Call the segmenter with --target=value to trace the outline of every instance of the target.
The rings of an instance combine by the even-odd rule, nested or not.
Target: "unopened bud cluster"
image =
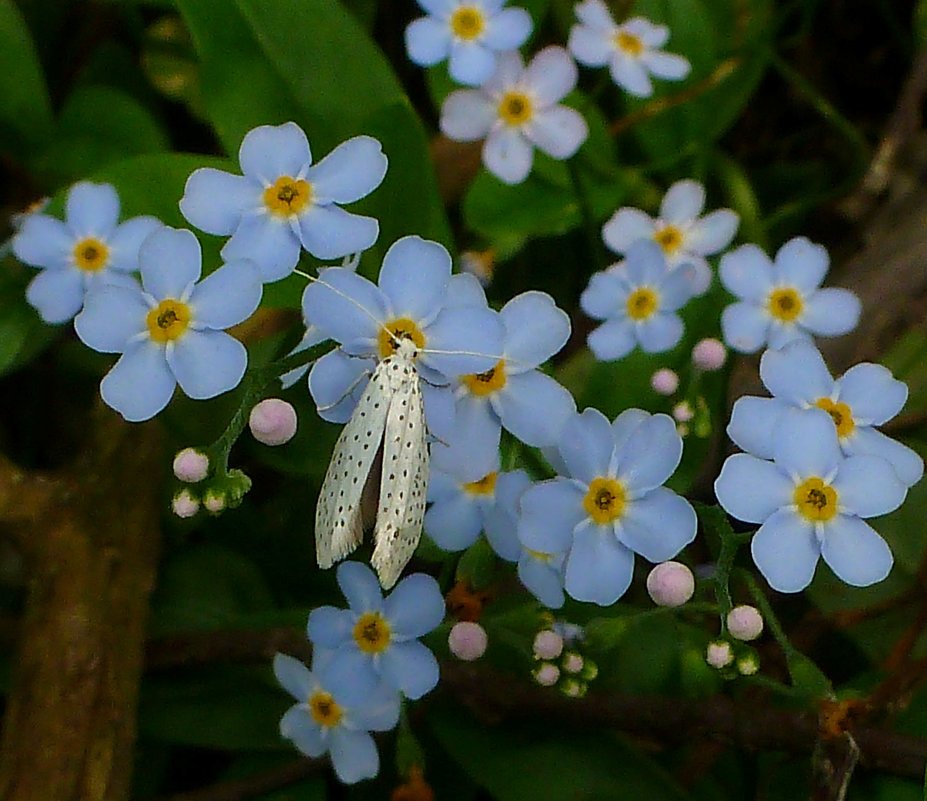
[[[764,626],[762,615],[754,606],[742,605],[732,608],[726,618],[727,633],[732,640],[715,640],[707,646],[705,658],[707,663],[720,671],[725,678],[733,678],[737,676],[749,676],[758,672],[760,665],[758,654],[747,642],[757,639],[762,633]]]
[[[588,689],[588,683],[598,676],[598,667],[593,661],[583,656],[578,647],[582,637],[582,629],[570,624],[555,624],[551,629],[544,629],[536,634],[533,645],[534,658],[538,663],[533,672],[534,679],[539,685],[552,687],[556,686],[567,697],[582,697]]]

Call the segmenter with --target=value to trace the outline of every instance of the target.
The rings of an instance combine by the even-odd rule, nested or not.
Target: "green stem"
[[[765,624],[770,631],[788,660],[798,652],[789,640],[765,594],[757,583],[752,574],[745,570],[737,570],[737,578],[743,582],[764,619]]]
[[[601,248],[599,234],[591,207],[582,186],[577,160],[571,159],[566,162],[574,192],[579,207],[590,260],[594,271],[601,271],[605,266],[601,257]]]

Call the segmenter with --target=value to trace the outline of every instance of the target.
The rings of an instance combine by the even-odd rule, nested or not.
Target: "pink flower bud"
[[[682,401],[673,407],[672,414],[675,420],[680,423],[685,423],[691,421],[694,416],[694,412],[691,405],[688,401]]]
[[[747,641],[753,640],[760,636],[764,627],[764,622],[761,614],[755,607],[748,605],[741,605],[732,609],[727,616],[727,625],[731,636],[738,640]]]
[[[741,675],[748,676],[756,674],[759,669],[759,657],[754,653],[748,653],[741,657],[737,661],[736,666]]]
[[[215,492],[209,491],[203,499],[203,504],[206,509],[213,514],[217,514],[224,510],[226,506],[226,500],[225,496]]]
[[[676,372],[668,368],[662,368],[653,373],[651,380],[651,387],[658,394],[666,396],[672,395],[678,389],[679,383],[679,377]]]
[[[537,683],[543,686],[553,686],[559,679],[560,675],[560,671],[558,667],[551,663],[542,663],[534,672],[534,676]]]
[[[582,656],[575,652],[569,652],[564,657],[562,664],[563,670],[568,673],[578,673],[583,669],[584,663]]]
[[[564,645],[563,638],[556,632],[552,630],[546,630],[538,633],[534,639],[533,648],[534,656],[538,659],[550,660],[559,657],[562,652]]]
[[[646,580],[646,586],[649,594],[656,605],[667,607],[677,607],[689,601],[694,594],[695,586],[695,579],[690,569],[685,565],[675,561],[668,561],[657,565],[651,570]]]
[[[189,490],[185,489],[175,495],[172,501],[172,510],[174,514],[181,518],[189,518],[195,515],[198,511],[200,507],[200,503],[192,494]]]
[[[726,361],[727,351],[723,343],[715,338],[706,338],[699,341],[694,347],[692,353],[692,359],[695,366],[699,369],[705,371],[714,371],[720,369]]]
[[[208,475],[209,465],[209,459],[205,454],[193,448],[188,447],[178,452],[173,460],[173,472],[178,480],[189,483],[195,483],[203,480]]]
[[[258,403],[251,411],[249,418],[249,427],[255,439],[268,446],[277,446],[288,442],[295,434],[297,427],[297,416],[295,410],[291,404],[281,399],[275,398],[269,398]]]
[[[722,641],[715,641],[708,645],[706,653],[706,660],[709,665],[717,669],[721,669],[731,664],[734,658],[732,650],[729,643]]]
[[[462,621],[455,624],[449,633],[448,642],[450,651],[458,658],[465,661],[473,661],[482,657],[486,650],[488,643],[488,639],[486,631],[479,623]]]

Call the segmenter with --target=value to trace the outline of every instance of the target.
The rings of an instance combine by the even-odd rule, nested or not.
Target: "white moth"
[[[363,539],[362,496],[382,442],[382,471],[374,532],[374,550],[371,561],[384,588],[392,587],[412,555],[420,539],[425,508],[429,466],[423,399],[414,359],[417,352],[415,344],[410,339],[399,339],[394,353],[379,362],[350,420],[337,440],[317,505],[315,525],[317,560],[320,567],[328,568],[354,550]]]

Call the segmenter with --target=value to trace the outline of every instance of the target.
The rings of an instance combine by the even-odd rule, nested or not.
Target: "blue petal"
[[[541,482],[527,489],[521,497],[521,516],[518,522],[517,532],[519,540],[528,548],[545,553],[566,552],[572,546],[574,529],[588,516],[582,506],[583,494],[577,483],[561,478]]]
[[[410,641],[391,645],[381,656],[381,670],[384,680],[401,691],[407,697],[413,700],[417,700],[436,687],[439,679],[439,667],[434,655],[428,648],[418,641]]]
[[[292,273],[299,260],[300,242],[287,220],[273,215],[259,213],[245,215],[232,236],[222,248],[221,254],[225,260],[251,259],[259,266],[263,282],[271,282],[279,280]]]
[[[26,292],[26,301],[34,307],[45,322],[51,324],[63,323],[73,318],[80,310],[84,302],[84,277],[75,269],[47,269],[37,274],[28,285]]]
[[[27,216],[17,234],[13,237],[12,244],[13,252],[20,261],[35,267],[62,269],[70,264],[77,239],[64,223],[57,219],[43,214],[32,214]]]
[[[397,691],[382,681],[365,699],[361,705],[349,708],[345,726],[350,729],[376,731],[387,731],[395,728],[398,722],[400,713],[401,697]]]
[[[337,703],[345,707],[361,703],[381,682],[379,658],[361,651],[352,636],[349,642],[334,650],[330,659],[326,661],[324,668],[317,668],[318,675],[324,686],[334,697]]]
[[[565,599],[563,588],[563,578],[560,570],[553,567],[551,563],[537,558],[530,554],[526,553],[519,559],[517,570],[519,579],[526,588],[545,606],[552,609],[556,609],[563,606]]]
[[[841,443],[844,450],[848,455],[869,455],[882,457],[892,465],[901,481],[907,486],[914,486],[924,475],[924,463],[922,458],[912,449],[872,428],[864,427],[857,427],[852,436],[845,439]]]
[[[311,163],[312,158],[307,138],[301,128],[292,121],[278,126],[261,125],[248,132],[242,141],[239,153],[239,159],[242,170],[246,176],[265,185],[271,184],[282,176],[298,178]]]
[[[493,402],[497,406],[503,426],[524,443],[534,448],[556,444],[566,421],[576,413],[576,406],[571,394],[552,378],[536,370],[520,374],[508,376],[506,386],[493,396]]]
[[[373,572],[362,563],[347,560],[338,566],[336,575],[338,583],[352,611],[359,614],[369,611],[379,611],[383,605],[379,582]]]
[[[424,530],[438,546],[447,551],[461,551],[474,543],[479,535],[483,525],[482,516],[473,496],[466,493],[459,493],[455,497],[442,499],[434,503],[424,516]]]
[[[633,552],[617,541],[610,528],[588,525],[576,531],[575,541],[566,562],[565,587],[568,594],[577,600],[593,602],[603,606],[610,606],[627,591],[633,577],[634,557]]]
[[[805,410],[788,409],[782,416],[777,431],[774,446],[774,458],[778,466],[792,474],[804,478],[809,476],[826,477],[832,474],[843,460],[834,424],[829,415],[822,410],[814,408]]]
[[[849,456],[841,463],[832,485],[837,492],[841,513],[867,518],[886,514],[898,508],[903,502],[907,493],[907,489],[889,462],[878,456]]]
[[[387,171],[388,161],[378,140],[369,136],[355,136],[339,145],[308,171],[306,178],[312,185],[314,200],[319,203],[350,203],[368,195],[380,185]]]
[[[408,317],[423,327],[428,326],[437,316],[443,304],[451,275],[451,259],[447,250],[440,244],[414,236],[407,236],[400,239],[390,247],[384,258],[378,282],[380,288],[390,301],[392,313],[397,317]]]
[[[228,391],[239,385],[247,367],[247,352],[243,344],[224,332],[206,330],[200,331],[188,330],[182,337],[174,342],[173,348],[166,348],[167,361],[184,393],[194,399],[208,399]]]
[[[654,241],[645,239],[634,242],[628,249],[624,269],[628,279],[633,286],[650,285],[659,285],[667,274],[666,260],[661,248]]]
[[[894,379],[890,371],[881,365],[864,363],[850,368],[837,382],[836,393],[837,399],[849,405],[855,422],[859,425],[882,425],[901,411],[908,397],[908,387],[902,382]]]
[[[273,669],[278,682],[300,703],[304,705],[315,688],[317,683],[309,669],[299,660],[286,654],[276,653],[273,662]]]
[[[129,422],[140,422],[151,418],[163,409],[170,400],[176,385],[176,379],[167,364],[164,349],[149,341],[139,341],[130,345],[125,352],[103,379],[100,387],[101,395],[105,403],[118,412]]]
[[[885,540],[863,520],[841,514],[825,527],[821,549],[822,555],[825,561],[839,578],[851,586],[864,587],[881,581],[888,576],[893,564],[893,556]]]
[[[329,268],[320,271],[318,280],[311,283],[304,292],[302,301],[303,315],[329,337],[341,343],[352,342],[366,337],[375,344],[382,323],[386,321],[388,314],[387,300],[382,292],[366,278],[344,268]]]
[[[118,194],[111,184],[96,184],[84,181],[73,185],[67,194],[65,216],[68,227],[80,237],[92,236],[107,239],[118,223],[120,204]]]
[[[88,293],[83,310],[76,318],[74,323],[77,334],[88,347],[103,353],[123,353],[132,337],[146,330],[146,319],[149,309],[140,292],[112,286],[104,286]]]
[[[324,355],[313,365],[309,375],[308,382],[310,393],[317,406],[318,415],[327,422],[345,423],[349,420],[375,366],[374,361],[347,356],[339,348]]]
[[[801,325],[817,336],[836,336],[848,333],[857,326],[861,311],[861,304],[859,298],[849,290],[834,288],[824,288],[806,297],[805,309],[801,319]]]
[[[486,32],[483,37],[483,41],[488,47],[498,51],[509,51],[520,47],[526,41],[532,30],[533,24],[530,14],[523,8],[512,7],[502,9],[489,20]]]
[[[445,306],[449,307],[464,306],[476,306],[484,308],[488,305],[484,290],[476,276],[468,273],[459,273],[451,276],[448,286]]]
[[[472,306],[443,309],[436,319],[426,330],[427,346],[418,359],[449,378],[455,378],[463,374],[472,374],[485,371],[495,366],[502,356],[504,328],[496,311]]]
[[[610,73],[615,83],[633,96],[643,98],[652,96],[653,91],[652,82],[643,66],[637,59],[633,59],[618,51],[613,51],[609,65]]]
[[[789,407],[786,403],[775,398],[766,398],[745,396],[736,400],[731,413],[731,418],[726,430],[731,440],[743,450],[762,459],[772,459],[775,432],[781,416]]]
[[[558,445],[561,455],[568,468],[570,476],[588,484],[596,477],[607,475],[614,448],[611,427],[606,417],[596,409],[588,408],[567,421],[563,427]]]
[[[697,282],[691,268],[695,265],[685,263],[673,268],[659,286],[660,312],[675,312],[687,303],[693,296],[693,287],[698,283],[700,289],[705,290],[710,282],[710,272],[706,281]]]
[[[262,283],[255,264],[250,261],[231,261],[212,273],[194,288],[189,301],[192,307],[195,321],[211,329],[224,330],[244,321],[255,311],[260,303],[262,292]]]
[[[423,397],[426,426],[430,434],[434,437],[448,442],[452,437],[455,427],[455,401],[453,392],[450,386],[444,385],[438,386],[430,383],[423,378],[420,385]]]
[[[517,561],[522,550],[522,546],[517,537],[518,507],[521,496],[531,485],[530,479],[524,470],[498,474],[495,491],[495,504],[485,513],[484,530],[487,541],[500,558],[512,562]]]
[[[587,286],[581,295],[580,304],[583,311],[590,317],[600,320],[605,320],[622,313],[628,294],[627,281],[616,272],[605,271],[593,274]]]
[[[461,492],[459,481],[443,467],[438,469],[432,457],[430,475],[427,490],[427,503],[435,503],[456,498]]]
[[[622,254],[626,252],[630,245],[640,239],[652,238],[655,230],[655,223],[649,215],[639,209],[632,207],[623,207],[618,209],[612,217],[603,227],[602,232],[603,240],[609,249],[618,254]]]
[[[782,349],[792,343],[799,341],[808,341],[811,335],[803,328],[799,325],[794,323],[783,323],[775,319],[771,319],[769,325],[767,346],[772,349]]]
[[[678,465],[682,455],[682,441],[672,418],[664,414],[657,414],[642,422],[634,429],[621,449],[615,452],[614,473],[623,483],[632,496],[647,491],[664,483],[672,474]]]
[[[758,530],[751,541],[751,551],[755,563],[771,587],[780,592],[798,592],[806,588],[811,581],[820,555],[820,547],[812,525],[805,521],[793,511],[783,509],[775,512]]]
[[[244,214],[263,209],[262,188],[260,184],[247,178],[211,168],[199,168],[190,175],[185,185],[184,194],[179,203],[181,213],[192,225],[207,233],[222,236],[229,236],[234,233]]]
[[[695,539],[697,527],[695,511],[685,499],[664,487],[658,487],[642,497],[630,502],[616,529],[618,539],[629,548],[652,562],[657,563],[672,559],[688,544]]]
[[[611,425],[612,438],[614,451],[617,452],[623,448],[633,432],[643,423],[651,418],[652,415],[640,409],[632,408],[624,411],[615,418]]]
[[[301,704],[291,707],[284,715],[280,723],[280,732],[283,737],[292,741],[299,751],[308,756],[314,758],[322,756],[328,749],[328,744],[320,726],[312,718],[303,700]]]
[[[405,639],[421,637],[436,628],[444,618],[445,604],[443,596],[435,579],[424,573],[415,573],[404,578],[387,597],[383,603],[384,613],[392,628],[395,639]]]
[[[431,17],[420,17],[409,24],[405,31],[405,39],[406,47],[410,60],[419,66],[428,67],[437,64],[447,58],[450,49],[451,37],[450,27],[446,23],[438,21]]]
[[[431,449],[435,466],[452,473],[462,481],[475,481],[498,468],[501,425],[486,399],[464,394],[456,403],[456,423],[451,437],[446,440],[446,445],[436,442]]]
[[[179,299],[190,286],[199,279],[201,272],[201,248],[195,235],[188,230],[176,229],[165,226],[157,230],[145,239],[139,250],[139,262],[144,290],[159,300],[169,298]]]
[[[162,227],[163,223],[155,217],[147,216],[140,216],[128,220],[117,227],[107,243],[109,250],[109,259],[108,266],[113,270],[125,272],[133,272],[139,270],[139,249],[146,238],[155,231]]]
[[[729,209],[720,209],[710,213],[694,223],[688,231],[686,237],[686,248],[691,252],[700,256],[712,255],[721,251],[728,246],[734,237],[739,226],[740,219],[738,214]]]
[[[637,324],[636,329],[637,338],[643,351],[649,353],[655,353],[664,352],[674,347],[681,339],[685,328],[680,318],[674,314],[656,313],[648,319]]]
[[[482,149],[482,159],[486,169],[506,184],[512,185],[522,183],[531,171],[534,157],[534,147],[518,128],[507,127],[492,127],[486,136]],[[479,130],[480,117],[474,114],[472,124],[475,130]],[[448,127],[445,123],[443,130],[448,133]]]
[[[496,55],[481,43],[476,41],[457,40],[451,41],[448,68],[450,76],[455,82],[470,86],[482,86],[492,75],[496,66]]]
[[[576,87],[578,76],[578,68],[571,55],[563,47],[549,46],[540,50],[532,57],[525,70],[521,83],[535,99],[538,108],[545,109],[559,102]]]
[[[597,359],[601,361],[614,361],[622,358],[632,351],[637,345],[637,340],[634,334],[634,325],[626,318],[622,318],[607,321],[590,333],[587,338],[587,345]]]
[[[499,313],[505,329],[505,354],[507,362],[511,363],[512,371],[523,372],[537,367],[562,349],[570,335],[571,328],[569,316],[555,305],[553,298],[543,292],[529,291],[518,295],[507,303]]]
[[[336,259],[366,250],[376,242],[379,232],[379,224],[375,218],[350,213],[335,205],[314,205],[298,217],[298,227],[301,244],[309,253],[319,259],[326,260]]]
[[[756,245],[748,244],[740,247],[724,255],[721,259],[719,267],[719,277],[724,287],[736,297],[756,303],[763,303],[772,287],[774,280],[773,266],[767,255]]]
[[[819,287],[829,268],[829,257],[827,251],[823,246],[815,244],[805,237],[796,237],[784,244],[777,252],[775,258],[775,270],[781,282],[807,292]]]
[[[379,770],[379,759],[375,742],[369,733],[361,731],[350,731],[341,726],[332,730],[330,748],[333,767],[338,778],[345,784],[353,784],[365,779],[375,778]]]
[[[739,302],[726,306],[722,313],[721,322],[724,341],[732,348],[742,353],[753,353],[760,349],[766,341],[769,331],[769,319],[758,306],[748,303]]]
[[[314,609],[310,614],[307,626],[308,638],[314,645],[329,649],[335,649],[345,644],[351,644],[355,617],[350,611],[330,606],[322,606]]]
[[[287,355],[291,355],[305,351],[314,346],[320,344],[329,338],[324,335],[313,325],[309,323],[300,341]],[[288,389],[294,385],[308,372],[310,365],[306,364],[280,375],[278,379],[283,389]]]
[[[765,350],[760,363],[760,375],[767,389],[775,396],[794,406],[813,404],[817,399],[831,396],[834,390],[834,381],[820,353],[812,343],[805,341],[797,341],[788,345],[780,351],[774,350]]]
[[[747,454],[735,454],[727,458],[714,485],[715,493],[722,507],[735,518],[749,523],[762,523],[781,507],[791,504],[794,486],[785,473],[774,464]]]
[[[679,225],[691,222],[700,215],[704,207],[706,195],[704,186],[700,183],[693,180],[680,180],[670,186],[661,202],[660,211],[660,218],[667,222]]]

